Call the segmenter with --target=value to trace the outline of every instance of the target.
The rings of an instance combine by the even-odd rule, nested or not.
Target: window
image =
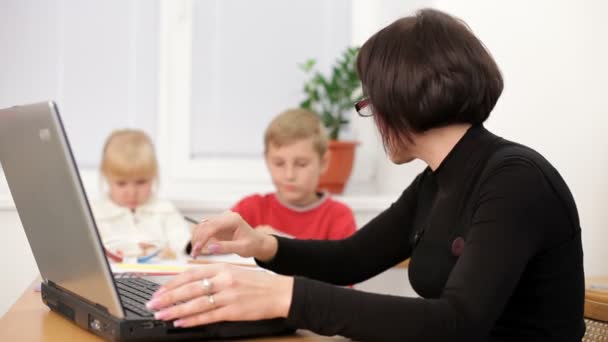
[[[318,0],[297,1],[265,0],[259,1],[218,0],[214,1],[161,1],[160,114],[159,146],[164,146],[161,156],[167,178],[171,184],[190,182],[212,184],[219,182],[238,187],[255,184],[253,188],[261,192],[260,185],[271,185],[262,158],[262,137],[264,129],[273,116],[286,109],[298,106],[302,96],[301,89],[305,76],[297,65],[310,58],[317,58],[320,67],[328,69],[335,59],[351,42],[351,0],[334,1]]]

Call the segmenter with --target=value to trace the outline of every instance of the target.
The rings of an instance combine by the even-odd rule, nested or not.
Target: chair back
[[[608,278],[603,278],[598,281],[591,280],[585,292],[585,303],[584,312],[586,327],[586,332],[582,341],[608,341]]]

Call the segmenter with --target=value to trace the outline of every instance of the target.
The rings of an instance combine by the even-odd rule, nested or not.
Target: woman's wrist
[[[276,292],[276,300],[275,307],[277,311],[274,316],[286,318],[288,316],[291,305],[293,293],[294,277],[286,276],[279,276],[280,278],[278,282],[279,286]]]
[[[260,248],[258,253],[256,253],[255,258],[263,262],[268,262],[272,260],[275,256],[277,252],[278,248],[278,242],[277,238],[271,235],[266,234],[262,234],[262,239],[260,244]]]

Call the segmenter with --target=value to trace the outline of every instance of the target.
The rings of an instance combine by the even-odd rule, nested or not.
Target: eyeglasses
[[[368,98],[365,98],[361,100],[356,102],[354,106],[359,116],[364,117],[370,117],[374,115],[374,110],[373,106]]]

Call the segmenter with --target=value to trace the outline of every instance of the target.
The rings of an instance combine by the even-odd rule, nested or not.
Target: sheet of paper
[[[217,263],[227,263],[254,269],[260,269],[256,264],[254,258],[244,258],[234,254],[227,254],[223,255],[216,255],[200,256],[195,259],[186,256],[180,257],[176,260],[166,260],[154,259],[149,262],[143,263],[130,262],[124,263],[110,263],[111,269],[114,274],[123,274],[128,273],[152,275],[173,275],[181,273],[191,268],[200,266],[204,264]]]
[[[236,254],[221,254],[219,255],[202,255],[195,258],[194,261],[202,261],[202,263],[210,262],[219,263],[228,263],[237,265],[248,266],[258,266],[255,262],[254,258],[245,258],[240,256]]]
[[[166,263],[147,263],[143,264],[133,263],[114,263],[110,265],[113,273],[116,274],[133,273],[137,274],[160,275],[166,274],[167,275],[179,274],[189,269],[190,268],[198,266],[194,264],[180,263],[176,263],[172,264]]]

